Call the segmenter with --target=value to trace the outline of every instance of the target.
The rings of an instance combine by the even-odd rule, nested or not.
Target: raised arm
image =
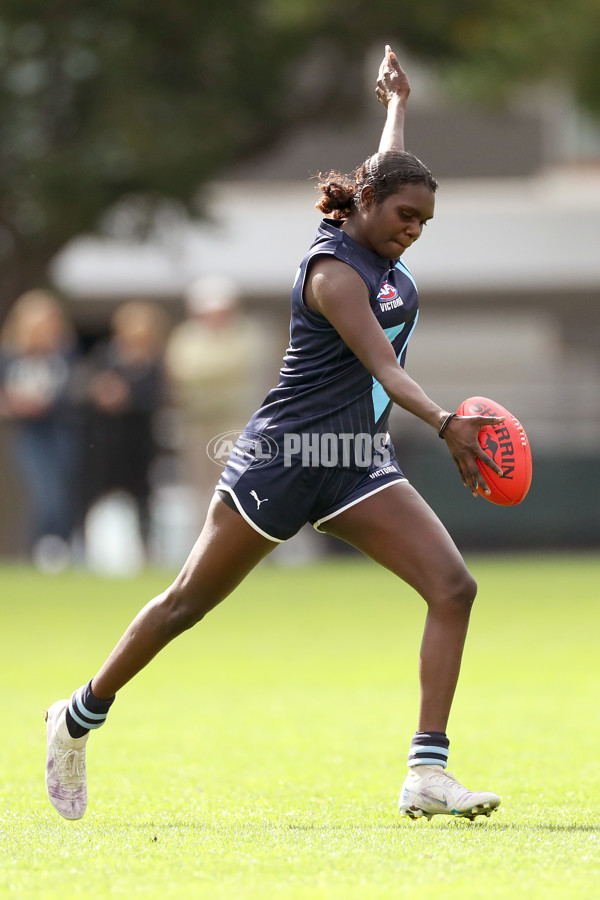
[[[379,147],[379,152],[384,152],[390,150],[404,150],[404,126],[406,106],[410,90],[410,84],[407,76],[390,46],[386,45],[385,54],[379,69],[376,91],[378,99],[387,109],[387,117],[383,130]]]

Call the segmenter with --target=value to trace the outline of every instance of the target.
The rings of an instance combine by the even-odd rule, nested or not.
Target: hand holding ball
[[[478,459],[477,464],[490,489],[490,494],[485,494],[482,487],[478,487],[478,493],[490,502],[505,506],[517,505],[525,498],[530,486],[532,475],[532,459],[530,445],[522,425],[509,411],[494,401],[480,396],[474,396],[462,402],[456,413],[461,416],[480,416],[505,417],[504,421],[499,424],[485,426],[480,430],[478,438],[480,446],[502,469],[504,475],[500,476]]]

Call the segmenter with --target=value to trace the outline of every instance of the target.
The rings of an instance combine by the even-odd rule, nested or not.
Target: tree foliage
[[[364,54],[374,45],[392,40],[454,73],[479,97],[498,98],[515,84],[550,76],[567,78],[590,108],[599,111],[600,0],[527,0],[424,0],[412,5],[381,0],[230,0],[170,0],[166,4],[126,0],[5,0],[0,15],[0,261],[4,270],[0,300],[9,301],[16,292],[42,280],[49,260],[71,236],[94,228],[101,213],[122,196],[170,197],[188,203],[198,185],[237,162],[270,146],[298,122],[354,115],[362,88]]]

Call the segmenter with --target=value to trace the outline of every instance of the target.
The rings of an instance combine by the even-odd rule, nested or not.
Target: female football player
[[[388,415],[394,402],[427,423],[445,441],[466,487],[476,496],[478,484],[487,489],[477,465],[479,459],[500,475],[502,470],[479,448],[478,430],[502,419],[457,416],[433,402],[403,369],[406,345],[417,318],[417,290],[402,257],[433,216],[437,183],[425,165],[404,149],[403,130],[409,83],[394,53],[387,46],[377,84],[378,98],[388,109],[379,149],[350,178],[333,173],[322,178],[318,208],[327,215],[299,269],[293,289],[290,340],[277,385],[247,425],[218,484],[199,538],[176,581],[140,611],[97,674],[67,700],[56,701],[47,712],[48,749],[47,785],[51,803],[66,818],[80,818],[86,808],[85,746],[90,730],[102,725],[117,692],[175,637],[194,625],[223,600],[268,553],[307,522],[349,543],[414,587],[428,605],[420,658],[420,712],[408,759],[409,770],[400,797],[400,811],[411,817],[451,814],[471,818],[480,813],[488,815],[501,802],[497,794],[467,791],[446,769],[449,743],[446,730],[476,586],[457,549],[440,521],[402,474],[387,432]]]

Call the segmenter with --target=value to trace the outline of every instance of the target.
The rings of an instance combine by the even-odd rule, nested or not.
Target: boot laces
[[[69,748],[57,754],[56,761],[57,774],[60,779],[81,779],[85,774],[85,765],[84,756],[81,751],[71,748]]]

